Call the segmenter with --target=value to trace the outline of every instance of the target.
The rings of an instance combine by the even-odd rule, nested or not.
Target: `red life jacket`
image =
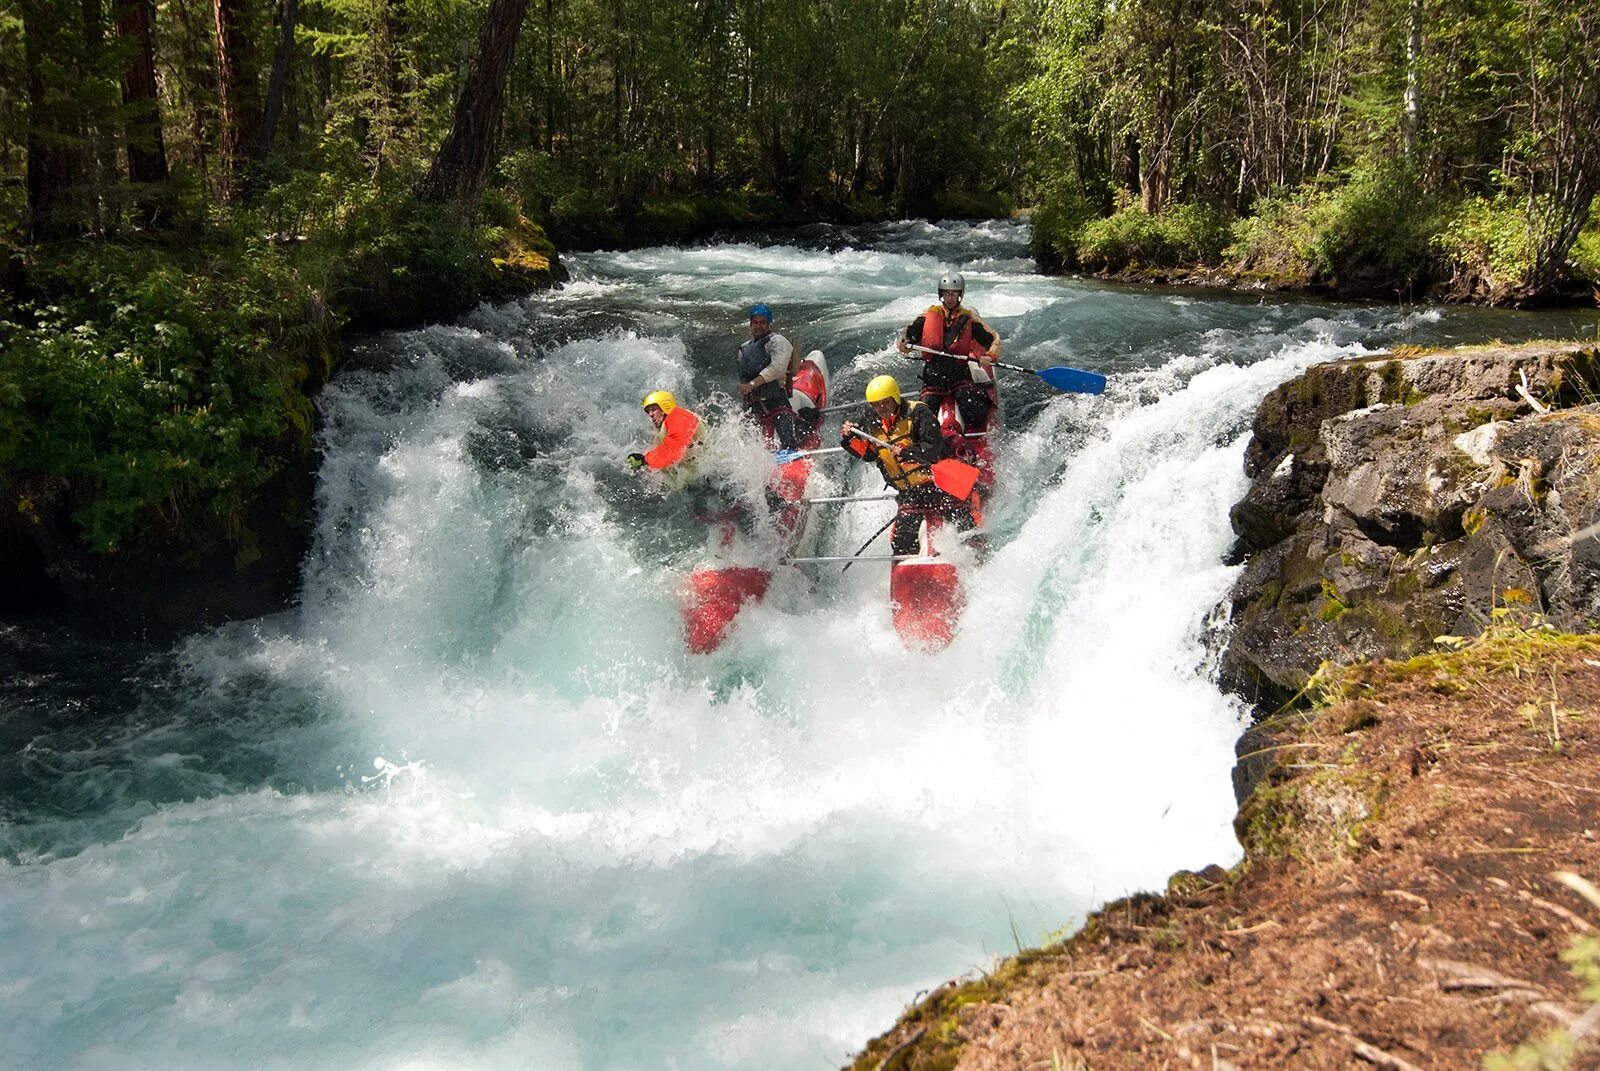
[[[987,348],[975,342],[972,331],[972,311],[963,307],[958,308],[956,315],[961,330],[953,342],[946,344],[946,323],[944,306],[940,304],[932,307],[924,314],[921,343],[925,347],[960,356],[976,357],[987,353]]]

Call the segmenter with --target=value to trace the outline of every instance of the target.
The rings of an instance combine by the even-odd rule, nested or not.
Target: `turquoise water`
[[[60,627],[1,625],[0,1030],[9,1066],[48,1068],[815,1068],[840,1065],[919,991],[1065,926],[1102,899],[1162,884],[1171,870],[1236,859],[1228,772],[1242,712],[1210,683],[1220,602],[1236,571],[1223,563],[1250,415],[1267,390],[1312,363],[1396,345],[1588,333],[1584,319],[1112,288],[1032,273],[1023,224],[903,224],[853,231],[815,229],[744,243],[578,256],[566,289],[472,315],[456,325],[370,339],[319,402],[325,419],[317,535],[295,611],[190,637],[172,651],[104,650]],[[776,305],[779,329],[829,355],[840,398],[884,370],[915,379],[889,336],[931,301],[933,281],[947,264],[967,271],[970,300],[1007,338],[1007,358],[1027,365],[1070,364],[1110,375],[1105,397],[1058,396],[1030,379],[1007,379],[991,559],[972,575],[971,602],[954,645],[938,657],[907,653],[890,625],[881,570],[785,570],[712,656],[683,652],[674,600],[684,570],[718,554],[667,487],[626,474],[619,459],[650,439],[638,399],[651,388],[672,388],[716,425],[703,465],[729,498],[757,502],[769,465],[750,431],[725,419],[732,352],[753,299]],[[848,554],[887,518],[883,503],[817,514],[807,546]],[[873,487],[832,459],[820,482],[839,491]],[[759,527],[726,555],[761,558]]]

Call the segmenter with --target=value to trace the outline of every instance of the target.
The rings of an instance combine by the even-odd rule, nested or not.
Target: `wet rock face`
[[[1244,465],[1253,485],[1230,514],[1246,567],[1230,596],[1233,630],[1223,661],[1224,684],[1269,710],[1299,691],[1324,660],[1406,656],[1430,648],[1436,635],[1474,635],[1501,606],[1543,614],[1562,628],[1587,629],[1600,625],[1600,531],[1588,531],[1600,521],[1600,350],[1544,344],[1424,355],[1399,355],[1320,365],[1273,391],[1259,408]],[[1539,414],[1522,390],[1551,410]]]

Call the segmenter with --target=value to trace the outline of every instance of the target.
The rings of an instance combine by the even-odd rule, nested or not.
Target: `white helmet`
[[[937,291],[941,294],[947,291],[954,291],[963,295],[965,291],[965,280],[961,273],[952,271],[945,274],[940,278]]]

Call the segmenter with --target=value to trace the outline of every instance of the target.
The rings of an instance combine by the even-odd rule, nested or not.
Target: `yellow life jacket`
[[[886,480],[897,490],[904,491],[931,481],[932,475],[925,463],[907,458],[897,458],[890,449],[877,448],[877,460]],[[879,437],[891,445],[910,444],[913,436],[912,413],[923,404],[913,400],[906,400],[903,404],[901,414],[892,427],[883,428]]]

